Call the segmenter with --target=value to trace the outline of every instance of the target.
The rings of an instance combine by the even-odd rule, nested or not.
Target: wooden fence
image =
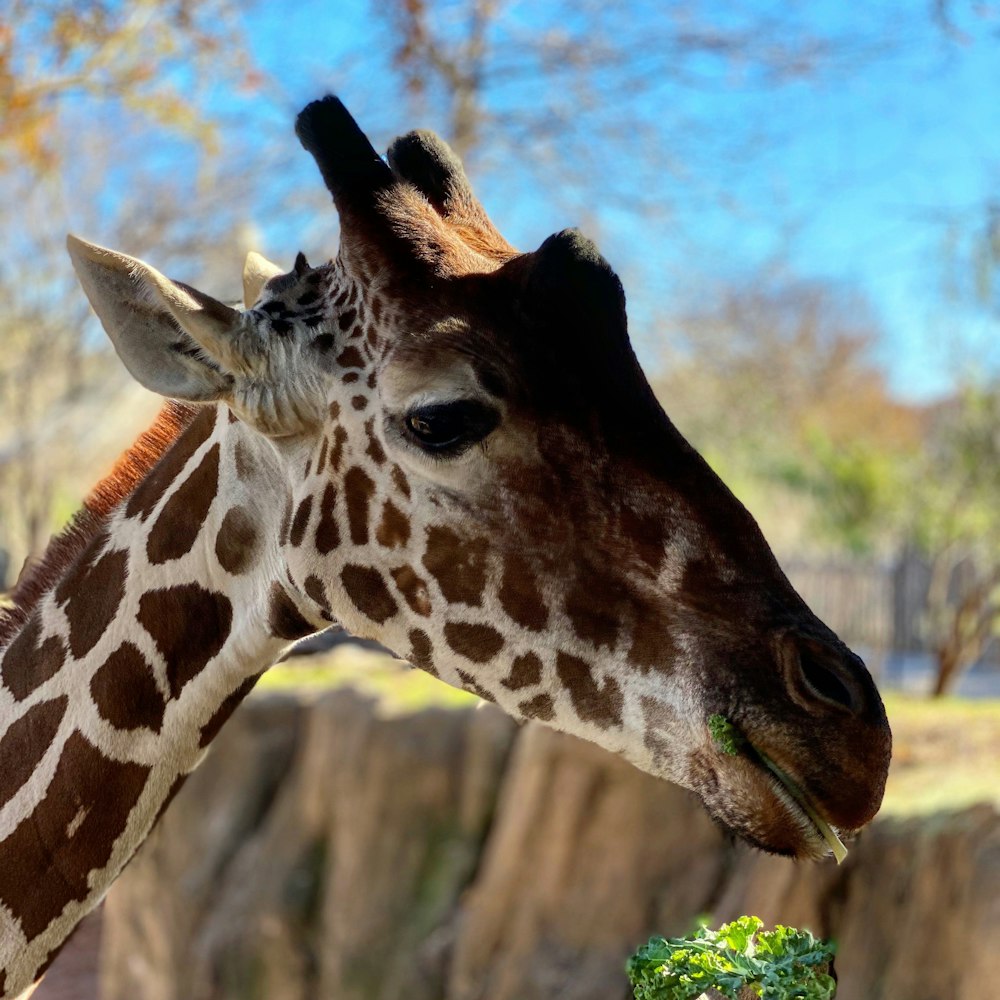
[[[882,562],[864,561],[786,559],[781,563],[791,582],[815,613],[848,643],[880,651],[895,647],[897,607],[894,566]]]
[[[813,610],[851,646],[866,648],[876,659],[891,654],[917,654],[930,652],[925,622],[931,569],[927,560],[914,552],[904,552],[896,558],[884,560],[846,559],[817,560],[791,557],[780,561],[789,579]],[[983,659],[990,664],[1000,665],[1000,643],[992,642]]]

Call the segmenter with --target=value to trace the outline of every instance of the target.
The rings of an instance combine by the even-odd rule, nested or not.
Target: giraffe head
[[[695,790],[715,818],[764,849],[796,856],[822,856],[826,823],[849,833],[868,823],[880,805],[890,754],[890,734],[881,700],[864,666],[808,609],[782,574],[755,522],[662,412],[630,348],[622,285],[592,243],[573,230],[551,236],[534,253],[517,253],[491,225],[451,150],[430,133],[409,133],[381,160],[340,103],[329,97],[306,108],[297,122],[300,139],[316,159],[340,214],[342,243],[336,261],[314,268],[300,255],[288,273],[251,254],[244,272],[246,309],[233,309],[128,257],[71,239],[69,247],[82,282],[126,366],[145,385],[166,396],[227,404],[247,432],[267,441],[281,474],[267,484],[286,511],[273,558],[266,566],[289,638],[336,618],[357,634],[374,637],[425,669],[496,702],[515,716],[539,719],[624,755],[641,768]],[[713,715],[723,717],[737,736],[736,754],[720,747],[709,726]]]

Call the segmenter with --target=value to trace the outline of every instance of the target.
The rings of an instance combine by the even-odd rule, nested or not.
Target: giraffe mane
[[[107,522],[113,510],[130,495],[191,423],[199,408],[190,404],[169,400],[160,410],[154,422],[119,457],[110,472],[95,485],[67,526],[51,539],[40,559],[23,572],[11,595],[13,605],[0,608],[0,651],[8,644],[23,626],[41,598],[56,582]]]

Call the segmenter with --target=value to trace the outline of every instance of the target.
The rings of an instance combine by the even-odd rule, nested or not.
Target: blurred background
[[[871,931],[858,914],[892,898],[947,897],[954,912],[1000,897],[1000,827],[989,803],[1000,799],[1000,3],[965,0],[882,0],[872,3],[675,0],[521,0],[301,0],[297,4],[214,0],[0,0],[0,594],[9,587],[159,405],[128,378],[90,314],[63,247],[67,231],[128,252],[223,299],[239,299],[243,254],[252,248],[288,267],[300,249],[315,263],[336,253],[336,218],[313,164],[291,133],[296,111],[328,90],[341,95],[379,149],[410,127],[431,127],[453,143],[490,215],[514,245],[532,250],[550,233],[575,224],[595,238],[626,284],[633,341],[667,412],[753,512],[793,581],[819,614],[866,657],[888,698],[897,746],[884,823],[860,852],[901,859],[888,887],[863,866],[837,874],[787,874],[733,850],[711,827],[696,835],[704,885],[675,900],[678,875],[635,830],[661,808],[689,831],[703,821],[682,796],[579,749],[579,827],[550,832],[562,853],[519,873],[517,835],[543,819],[512,812],[517,780],[539,791],[574,744],[470,710],[467,699],[350,648],[281,667],[224,738],[263,770],[235,765],[221,748],[194,780],[246,807],[184,795],[163,826],[196,848],[165,858],[161,835],[128,874],[104,935],[103,1000],[121,997],[600,997],[624,995],[579,964],[583,954],[617,957],[628,934],[683,932],[697,911],[745,910],[858,939],[844,996],[968,997],[955,977],[893,994],[901,975],[861,961]],[[364,869],[416,865],[412,887],[351,918],[345,896],[379,896],[333,863],[345,820],[305,779],[294,781],[347,703],[376,760],[396,747],[404,770],[426,751],[444,761],[416,815],[384,822],[366,780],[351,801],[386,841]],[[227,935],[212,893],[229,878],[245,894],[251,835],[283,822],[318,831],[290,861],[265,903],[229,903]],[[606,929],[614,886],[566,882],[581,837],[595,859],[630,845],[635,913]],[[389,926],[411,976],[418,952],[429,969],[426,989],[370,959],[371,942]],[[602,794],[636,820],[599,847]],[[535,896],[550,875],[545,905],[525,916],[497,885],[519,884]],[[67,997],[97,997],[93,968],[70,975]],[[914,855],[925,849],[941,885],[912,884]],[[400,830],[431,853],[405,862]],[[593,925],[562,924],[556,914],[594,910]],[[171,905],[148,905],[188,886],[171,924]],[[189,825],[198,821],[217,831],[211,849]],[[853,904],[863,886],[879,901]],[[290,842],[272,831],[268,851]],[[485,756],[466,760],[469,739]]]

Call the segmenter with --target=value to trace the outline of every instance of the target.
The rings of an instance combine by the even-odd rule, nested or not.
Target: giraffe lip
[[[825,847],[834,857],[839,866],[849,853],[839,837],[839,831],[825,820],[804,790],[778,765],[766,754],[751,744],[747,744],[751,755],[767,773],[773,784],[786,794],[781,797],[786,803],[790,799],[797,812],[807,820],[824,843]]]
[[[826,821],[818,807],[802,787],[768,755],[751,741],[744,730],[731,722],[723,715],[714,712],[708,719],[708,727],[715,747],[725,755],[744,758],[759,770],[771,786],[773,792],[786,809],[800,821],[800,833],[804,835],[815,859],[831,852],[839,866],[849,853],[839,837],[839,831]]]

